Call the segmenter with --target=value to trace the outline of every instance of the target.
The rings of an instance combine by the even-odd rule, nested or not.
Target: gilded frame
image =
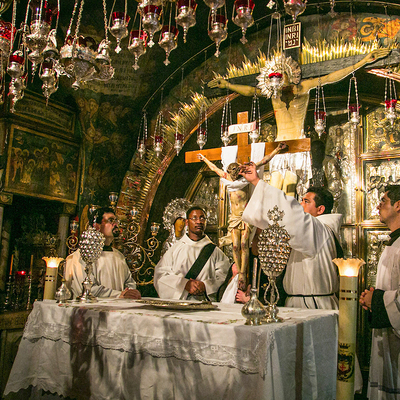
[[[8,192],[67,203],[76,204],[78,196],[80,167],[79,144],[20,126],[12,125],[10,131],[7,164],[5,179],[5,188]]]

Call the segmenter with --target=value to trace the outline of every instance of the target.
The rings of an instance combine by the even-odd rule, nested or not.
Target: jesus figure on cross
[[[248,242],[250,234],[250,226],[242,220],[242,214],[249,199],[247,191],[248,182],[240,174],[240,165],[237,163],[230,163],[226,171],[222,170],[200,153],[199,152],[198,158],[206,163],[209,168],[219,176],[227,188],[229,195],[231,212],[228,221],[228,236],[220,239],[230,238],[233,248],[233,255],[234,261],[239,271],[239,286],[245,290],[246,285],[247,266],[249,259],[249,246]],[[256,168],[266,164],[278,153],[287,146],[282,142],[269,154],[263,157],[260,161],[256,163]],[[229,244],[225,242],[221,245]]]

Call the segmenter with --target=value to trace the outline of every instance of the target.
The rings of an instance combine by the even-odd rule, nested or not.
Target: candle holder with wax
[[[336,398],[341,400],[354,399],[354,387],[355,369],[356,347],[357,314],[358,302],[358,295],[357,291],[358,285],[358,273],[359,269],[365,262],[361,259],[334,259],[333,262],[338,266],[340,278],[339,307],[338,353],[337,380]]]
[[[46,270],[44,290],[43,300],[54,300],[57,284],[58,269],[59,263],[64,259],[59,257],[44,257],[42,258],[46,263]]]

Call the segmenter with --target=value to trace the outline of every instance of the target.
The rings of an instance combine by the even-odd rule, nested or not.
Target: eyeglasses
[[[114,224],[118,224],[118,219],[113,217],[111,217],[107,219],[102,220],[104,221],[104,223]]]
[[[190,220],[195,221],[205,222],[206,221],[206,217],[202,216],[198,217],[193,217],[189,218]]]

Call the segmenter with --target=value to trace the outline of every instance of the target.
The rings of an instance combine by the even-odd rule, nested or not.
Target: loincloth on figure
[[[284,178],[287,170],[298,176],[301,181],[306,182],[312,177],[311,161],[310,152],[306,150],[306,152],[293,153],[279,154],[275,155],[273,159],[269,163],[269,170],[271,174],[274,172],[279,172]]]
[[[247,226],[250,230],[251,233],[252,226],[243,221],[242,217],[243,211],[240,211],[239,215],[233,215],[231,214],[228,219],[228,228],[227,235],[220,238],[219,241],[219,247],[226,246],[232,244],[231,232],[233,229],[244,230],[245,230]]]

